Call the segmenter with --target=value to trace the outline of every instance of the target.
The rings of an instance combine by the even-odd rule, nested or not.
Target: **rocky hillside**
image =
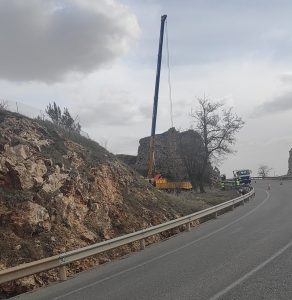
[[[131,232],[172,219],[195,210],[190,207],[184,207],[171,200],[169,196],[155,189],[132,169],[120,161],[113,155],[96,143],[77,134],[69,133],[56,127],[49,121],[33,120],[17,114],[0,110],[0,270],[22,263],[32,261],[84,246]],[[43,274],[20,280],[15,283],[3,285],[0,289],[0,294],[16,294],[34,286],[45,284],[57,276],[52,270],[49,275]],[[108,256],[101,256],[72,265],[71,272],[79,271],[95,263],[100,263],[108,259]],[[121,254],[114,251],[110,255],[114,256]],[[123,251],[131,251],[126,247]]]

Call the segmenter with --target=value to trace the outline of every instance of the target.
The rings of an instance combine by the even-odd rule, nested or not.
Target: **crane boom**
[[[162,15],[161,18],[160,36],[159,41],[158,55],[157,68],[156,74],[155,89],[153,107],[152,120],[151,133],[149,149],[149,154],[148,173],[148,177],[150,180],[153,176],[154,155],[155,143],[156,120],[157,119],[158,97],[159,92],[160,74],[161,67],[162,51],[163,43],[164,27],[167,16],[168,15]]]

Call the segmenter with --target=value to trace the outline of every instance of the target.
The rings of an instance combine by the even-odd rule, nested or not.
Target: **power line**
[[[166,37],[167,55],[167,59],[168,73],[168,79],[169,93],[170,109],[170,113],[171,127],[174,127],[173,120],[173,110],[172,93],[171,79],[170,64],[170,60],[169,47],[168,30],[167,19],[166,21],[166,25],[165,29]]]

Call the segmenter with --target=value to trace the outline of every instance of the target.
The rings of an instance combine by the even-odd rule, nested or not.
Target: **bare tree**
[[[272,169],[273,168],[270,168],[266,165],[260,165],[258,171],[258,175],[259,177],[263,177],[263,178],[267,177]]]
[[[219,102],[211,102],[211,100],[204,97],[205,98],[198,98],[199,108],[190,114],[194,118],[195,126],[201,136],[203,143],[203,156],[201,174],[199,185],[201,194],[205,192],[204,187],[204,179],[206,175],[207,168],[212,158],[218,159],[227,154],[233,152],[231,147],[235,141],[235,134],[241,129],[244,124],[243,120],[234,113],[233,114],[232,108],[225,108],[223,103]]]

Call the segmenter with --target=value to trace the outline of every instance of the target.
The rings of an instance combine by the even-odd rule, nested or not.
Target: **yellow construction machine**
[[[155,182],[158,189],[167,190],[191,190],[192,188],[192,184],[188,181],[173,181],[169,182],[166,178],[163,178],[159,179]]]

